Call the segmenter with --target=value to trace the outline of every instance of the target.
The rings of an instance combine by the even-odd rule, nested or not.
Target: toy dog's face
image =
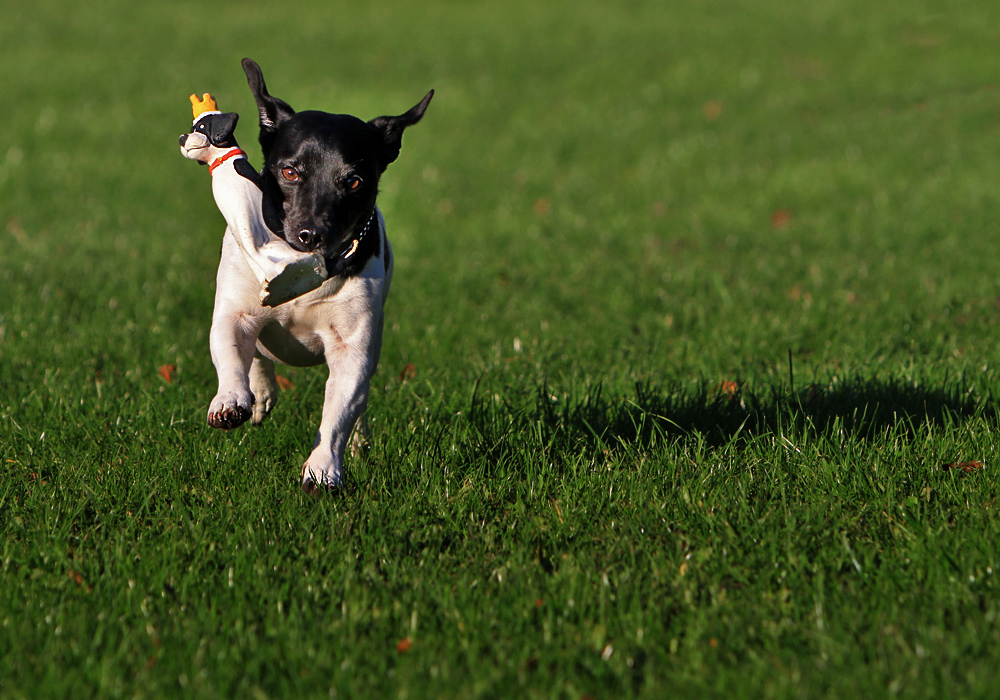
[[[237,146],[236,141],[233,134],[238,120],[238,114],[234,113],[207,114],[197,121],[190,132],[180,136],[180,150],[184,157],[205,163],[210,162],[221,155],[224,151]]]

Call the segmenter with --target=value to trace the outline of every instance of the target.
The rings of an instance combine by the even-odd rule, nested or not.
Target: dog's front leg
[[[356,423],[366,407],[374,363],[370,348],[343,347],[327,354],[327,360],[330,371],[326,384],[322,419],[313,450],[303,467],[302,488],[310,493],[320,486],[330,488],[339,486],[343,470],[343,460],[349,437]]]
[[[214,313],[210,336],[210,344],[212,359],[218,375],[218,391],[211,403],[208,413],[208,422],[211,427],[228,430],[236,428],[252,416],[254,396],[250,388],[249,371],[254,352],[258,330],[257,325],[249,315],[243,312],[218,312]]]

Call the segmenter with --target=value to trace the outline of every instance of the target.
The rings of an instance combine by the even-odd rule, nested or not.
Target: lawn
[[[0,30],[0,94],[6,107],[0,157],[0,698],[860,698],[994,698],[1000,696],[1000,439],[996,436],[1000,323],[1000,33],[994,1],[849,0],[493,2],[98,3],[39,0],[5,8]],[[299,491],[299,472],[318,426],[325,370],[284,368],[281,402],[264,426],[217,433],[204,420],[216,384],[207,339],[222,229],[205,170],[180,157],[176,136],[190,128],[189,93],[208,91],[244,117],[236,135],[258,165],[254,105],[238,61],[246,55],[260,62],[271,92],[296,107],[373,116],[402,113],[433,87],[437,96],[384,178],[380,197],[397,261],[381,363],[370,400],[371,450],[349,464],[345,489],[316,498]]]

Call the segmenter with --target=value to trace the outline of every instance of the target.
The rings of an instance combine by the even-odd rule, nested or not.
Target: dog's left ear
[[[214,146],[221,147],[229,147],[235,145],[234,133],[239,117],[238,113],[226,113],[218,115],[214,115],[209,124],[209,137],[210,141]]]
[[[400,151],[403,132],[405,128],[413,125],[420,121],[434,94],[432,89],[419,103],[402,115],[396,116],[382,116],[372,120],[368,123],[381,133],[385,147],[385,158],[382,164],[383,168],[397,159]]]

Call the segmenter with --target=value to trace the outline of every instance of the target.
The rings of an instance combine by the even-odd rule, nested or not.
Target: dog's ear
[[[272,138],[280,123],[294,115],[294,110],[284,101],[274,97],[269,94],[259,65],[250,58],[244,58],[241,63],[246,74],[249,86],[254,97],[259,111],[260,137],[260,142],[266,156],[269,150]]]
[[[373,119],[368,123],[381,133],[385,147],[385,158],[382,164],[383,168],[397,159],[400,151],[403,132],[406,128],[420,121],[434,94],[432,89],[419,103],[402,115],[396,116],[384,116]]]
[[[225,114],[213,115],[209,123],[209,132],[208,136],[210,141],[214,146],[221,147],[229,147],[235,145],[234,133],[239,117],[238,113],[223,113]]]

